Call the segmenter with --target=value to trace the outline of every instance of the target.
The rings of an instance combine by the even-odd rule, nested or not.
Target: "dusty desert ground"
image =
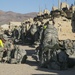
[[[27,52],[28,58],[26,64],[5,64],[7,63],[1,64],[0,62],[0,75],[75,75],[75,68],[72,68],[64,71],[50,70],[44,68],[40,68],[38,65],[38,63],[34,60],[33,60],[31,56],[34,52],[35,48],[34,48],[27,46],[20,46],[20,48],[22,48],[26,50]]]

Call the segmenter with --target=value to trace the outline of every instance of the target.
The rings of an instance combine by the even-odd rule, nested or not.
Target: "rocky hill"
[[[35,17],[37,14],[36,12],[29,13],[25,14],[17,13],[11,11],[5,12],[1,10],[0,11],[0,25],[7,23],[5,24],[7,24],[11,21],[15,21],[22,22],[26,19]]]

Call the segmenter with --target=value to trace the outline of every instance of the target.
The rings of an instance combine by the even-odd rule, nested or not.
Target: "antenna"
[[[41,8],[39,4],[39,12],[42,12],[42,6]]]
[[[46,3],[45,5],[45,9],[47,9]]]
[[[39,6],[39,13],[41,11],[40,4]]]
[[[52,2],[52,6],[54,6],[54,0]]]

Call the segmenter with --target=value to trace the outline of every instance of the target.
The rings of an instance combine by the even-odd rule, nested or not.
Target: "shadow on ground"
[[[75,75],[75,68],[71,68],[67,70],[63,70],[59,71],[60,70],[55,70],[44,68],[42,68],[40,67],[38,62],[34,61],[27,60],[26,64],[30,65],[31,66],[36,66],[38,68],[34,70],[46,72],[54,73],[56,74],[31,74],[34,75]],[[33,50],[27,50],[27,54],[28,56],[32,56],[33,52],[34,53],[36,52]]]
[[[55,73],[57,74],[31,74],[34,75],[75,75],[75,68],[71,68],[67,70],[55,70],[43,68],[38,67],[36,70],[46,72]]]
[[[31,55],[35,53],[35,50],[24,50],[27,52],[27,56],[33,56]]]
[[[57,74],[31,74],[34,75],[59,75]]]
[[[33,67],[34,66],[36,66],[36,70],[35,68],[36,71],[41,71],[47,73],[47,74],[41,74],[37,73],[39,74],[36,73],[31,75],[75,75],[75,68],[71,68],[67,70],[63,70],[59,71],[60,70],[55,70],[44,68],[40,68],[39,63],[35,61],[31,60],[27,60],[26,64],[27,64]],[[31,50],[26,50],[27,54],[27,56],[33,57],[32,56],[32,54],[36,53],[35,52],[35,50],[29,49]],[[48,74],[49,73],[54,73],[52,74]]]

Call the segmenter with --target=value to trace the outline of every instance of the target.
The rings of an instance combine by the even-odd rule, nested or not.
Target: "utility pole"
[[[58,0],[58,8],[60,11],[60,0]]]
[[[75,0],[74,1],[74,6],[75,4]]]
[[[39,4],[39,12],[42,12],[42,8]]]
[[[66,2],[67,4],[67,0],[65,0]]]

